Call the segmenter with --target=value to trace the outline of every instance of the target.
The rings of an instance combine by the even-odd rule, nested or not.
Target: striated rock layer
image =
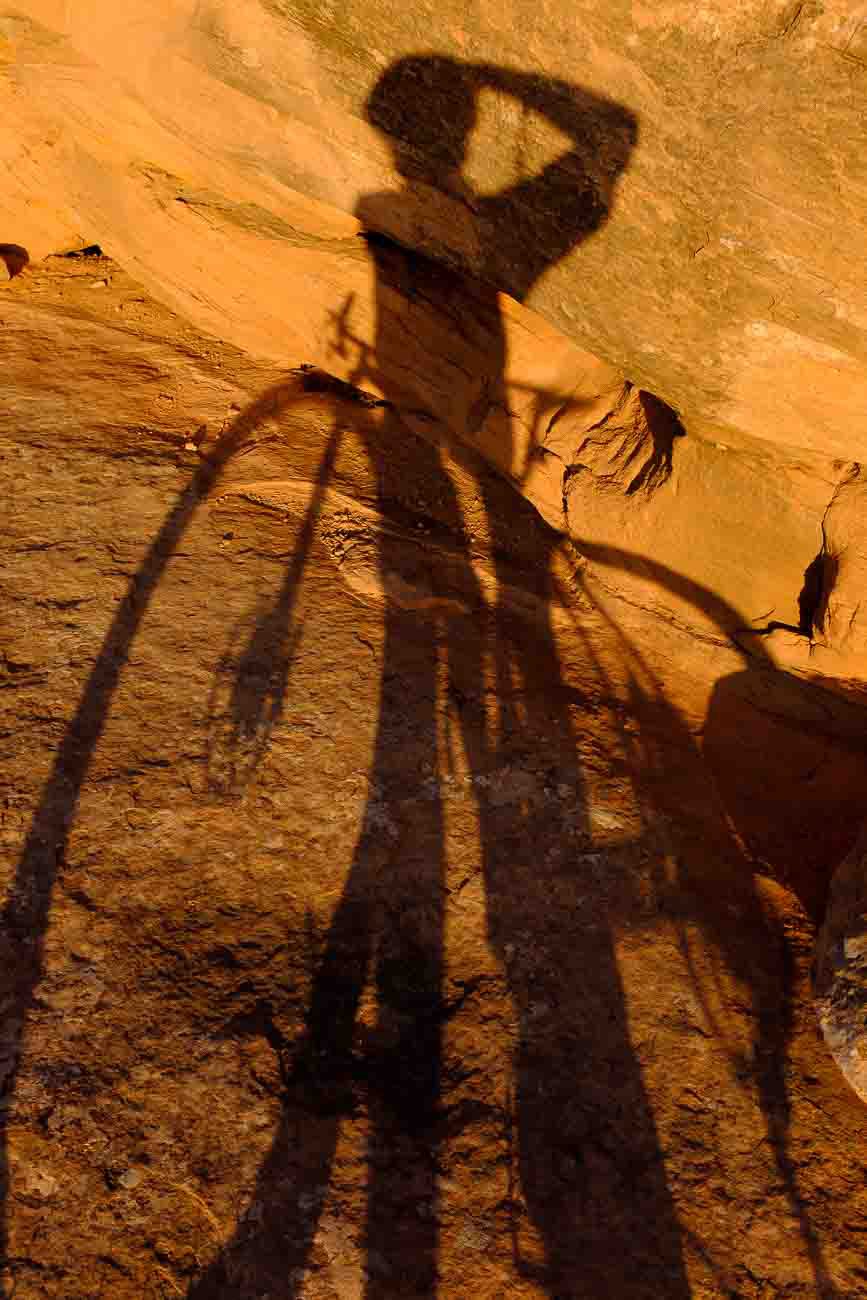
[[[354,229],[352,217],[488,277],[680,410],[688,425],[704,419],[737,434],[846,459],[862,460],[866,293],[859,270],[864,239],[861,89],[867,41],[861,0],[741,0],[737,5],[512,3],[508,9],[427,2],[404,11],[355,1],[336,11],[293,0],[130,0],[124,3],[27,0],[1,19],[2,156],[9,170],[0,208],[5,240],[27,247],[35,259],[83,240],[98,240],[153,291],[222,337],[283,357],[315,321],[293,303],[301,283],[330,280]],[[552,162],[561,159],[594,197],[580,208]],[[407,58],[417,60],[406,78],[395,72]]]
[[[690,7],[545,6],[498,16],[421,10],[399,16],[356,4],[330,16],[286,0],[176,0],[160,5],[35,1],[0,18],[0,152],[7,169],[0,219],[9,274],[46,255],[98,243],[160,300],[217,337],[269,362],[317,365],[388,399],[413,428],[469,440],[510,475],[558,529],[566,502],[575,537],[652,554],[738,607],[792,670],[852,684],[864,677],[859,627],[827,616],[839,570],[823,561],[825,516],[862,461],[866,300],[857,272],[863,238],[859,101],[863,15],[855,2],[828,6],[751,0],[718,12]],[[636,600],[658,603],[667,617],[693,618],[682,602],[632,572]],[[678,411],[677,428],[656,414],[648,426],[641,391]],[[808,570],[826,585],[808,590]]]

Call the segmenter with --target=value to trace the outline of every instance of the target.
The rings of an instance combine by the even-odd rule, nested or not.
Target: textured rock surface
[[[867,1044],[865,1040],[865,1008],[867,1004],[867,864],[865,860],[865,837],[864,833],[834,875],[826,914],[817,944],[815,964],[815,983],[820,1022],[829,1047],[850,1084],[862,1099],[867,1101]]]
[[[485,7],[307,7],[298,0],[34,0],[0,15],[0,248],[5,516],[0,646],[3,722],[1,1295],[24,1297],[464,1297],[853,1297],[864,1294],[863,1111],[831,1062],[861,1085],[851,1010],[860,1006],[862,848],[852,850],[865,792],[864,495],[865,324],[862,102],[867,13],[861,3],[610,4]],[[835,864],[843,858],[815,967],[826,1046],[812,1017],[811,952]]]
[[[158,307],[114,263],[83,257],[37,265],[6,287],[4,317],[3,814],[3,1040],[7,1295],[53,1298],[451,1296],[585,1297],[860,1296],[864,1285],[863,1111],[826,1052],[812,1013],[809,960],[830,871],[849,848],[864,806],[863,716],[850,704],[744,657],[726,637],[736,609],[651,556],[638,576],[718,628],[713,638],[615,592],[635,558],[609,545],[589,564],[468,447],[423,440],[381,402],[310,371],[280,371],[213,341]],[[629,472],[595,441],[585,463],[618,494]],[[642,424],[628,393],[617,416],[626,431]]]
[[[680,410],[689,426],[703,420],[752,437],[853,460],[864,458],[866,291],[859,271],[864,237],[861,81],[867,57],[867,29],[861,0],[740,0],[736,5],[514,4],[505,23],[500,9],[428,4],[404,10],[355,2],[333,12],[298,0],[182,0],[70,3],[66,0],[30,0],[1,18],[2,153],[10,177],[0,202],[5,239],[25,246],[37,258],[80,240],[99,241],[153,291],[223,337],[282,358],[316,321],[304,316],[312,282],[321,297],[353,229],[352,212],[369,212],[371,196],[390,196],[386,222],[413,228],[412,242],[480,269],[479,230],[459,192],[432,191],[418,174],[404,196],[385,137],[370,122],[369,96],[397,60],[433,47],[440,56],[476,66],[477,122],[462,169],[471,192],[488,197],[516,190],[519,214],[527,196],[520,188],[578,140],[581,165],[601,193],[615,180],[610,219],[581,234],[529,291],[525,276],[539,224],[530,222],[521,255],[498,261],[497,286],[529,300],[551,320]],[[395,100],[388,128],[419,136],[422,151],[442,168],[452,161],[442,141],[460,125],[460,95],[447,71]],[[550,90],[557,79],[580,86],[572,110]],[[539,77],[535,88],[518,77],[524,68]]]
[[[419,420],[474,443],[517,480],[552,525],[562,527],[565,494],[575,538],[650,554],[731,603],[774,640],[774,656],[797,672],[860,680],[858,638],[833,618],[819,630],[804,602],[804,575],[822,550],[822,520],[862,455],[866,293],[857,272],[863,235],[859,86],[865,31],[861,6],[749,0],[720,10],[690,6],[543,6],[502,21],[442,8],[395,14],[364,4],[332,14],[285,0],[173,0],[160,6],[35,0],[0,18],[0,151],[8,170],[0,205],[0,237],[33,258],[98,242],[163,303],[252,356],[281,364],[316,364],[387,398],[417,432]],[[586,432],[620,409],[626,380],[633,386],[626,424],[643,389],[677,409],[688,436],[644,452],[616,418],[589,442]],[[695,608],[661,589],[636,566],[627,578],[634,599],[678,621],[695,622]],[[362,240],[364,228],[483,276],[484,283],[430,272],[420,258]],[[490,286],[526,300],[558,328],[554,332]],[[438,302],[417,302],[418,283],[438,289]],[[589,448],[588,472],[563,480]],[[417,56],[435,32],[437,55]]]

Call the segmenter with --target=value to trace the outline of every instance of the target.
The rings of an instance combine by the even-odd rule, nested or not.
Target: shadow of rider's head
[[[471,66],[442,56],[410,56],[393,63],[376,83],[365,105],[367,118],[388,140],[392,148],[397,172],[407,178],[425,180],[434,185],[446,186],[450,177],[461,171],[471,133],[476,121],[476,79]]]
[[[395,168],[406,180],[421,180],[444,191],[454,191],[465,162],[469,140],[476,123],[479,92],[485,89],[507,95],[555,126],[572,141],[570,148],[561,156],[562,185],[579,184],[579,176],[590,182],[603,209],[610,206],[615,185],[628,163],[638,139],[638,118],[624,106],[580,87],[538,74],[483,64],[464,63],[441,55],[411,55],[395,62],[380,76],[365,105],[366,118],[387,140],[393,152]],[[550,167],[539,175],[549,174],[546,184],[551,184]]]

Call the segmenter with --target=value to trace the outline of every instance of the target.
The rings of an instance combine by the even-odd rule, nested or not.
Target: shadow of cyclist
[[[371,794],[349,872],[314,978],[303,1042],[284,1058],[285,1115],[254,1192],[260,1227],[240,1231],[188,1296],[239,1296],[264,1287],[273,1297],[298,1295],[326,1191],[342,1117],[365,1105],[369,1120],[366,1250],[368,1300],[436,1294],[439,1243],[438,1174],[444,1129],[442,1025],[457,1009],[444,993],[445,830],[441,786],[444,693],[449,725],[463,742],[476,793],[490,942],[503,962],[521,1031],[515,1062],[518,1162],[526,1210],[543,1243],[543,1260],[528,1268],[555,1296],[647,1296],[688,1297],[678,1230],[650,1108],[630,1041],[611,933],[594,935],[591,954],[579,958],[570,922],[558,917],[541,862],[565,835],[590,835],[572,717],[575,700],[562,675],[544,576],[559,537],[547,529],[531,574],[516,578],[507,494],[488,471],[478,473],[498,588],[492,600],[481,591],[470,557],[461,509],[444,454],[492,423],[501,439],[499,461],[512,462],[505,384],[506,346],[499,291],[523,299],[543,273],[608,221],[616,185],[637,139],[635,118],[619,105],[544,76],[430,56],[403,58],[386,71],[367,100],[367,115],[392,146],[400,189],[365,196],[357,208],[376,273],[375,345],[361,348],[353,383],[380,392],[415,443],[413,470],[438,502],[439,550],[412,544],[384,444],[360,414],[359,427],[377,483],[383,525],[377,561],[383,590],[421,593],[387,601],[379,714],[370,775]],[[571,143],[553,162],[496,195],[477,196],[462,171],[483,90],[510,97],[564,134]],[[580,986],[587,1011],[576,1026],[557,1014],[543,1037],[532,1022],[540,967]],[[549,780],[568,788],[568,813],[553,815],[546,799],[502,799],[497,774],[529,764],[540,791]],[[615,1136],[601,1140],[615,1079],[618,1113],[630,1116],[631,1151],[617,1155]],[[357,1014],[368,980],[376,987],[379,1020],[358,1049]],[[525,965],[510,956],[530,917],[539,921],[538,953]],[[516,582],[532,592],[533,616],[516,613]],[[578,1056],[584,1092],[575,1102],[569,1062]],[[457,335],[469,365],[449,354],[448,338]],[[598,1180],[603,1167],[614,1182],[600,1199]],[[298,1187],[307,1189],[305,1214],[298,1212]],[[406,1188],[425,1214],[408,1212]],[[572,1152],[563,1178],[563,1141]],[[422,374],[410,361],[426,354]],[[340,317],[349,343],[348,309]]]

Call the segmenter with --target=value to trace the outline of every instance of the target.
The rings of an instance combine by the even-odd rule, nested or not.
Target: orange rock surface
[[[861,895],[851,882],[865,791],[861,416],[864,400],[860,97],[863,19],[858,5],[552,6],[466,13],[461,6],[305,8],[291,0],[30,3],[0,17],[0,243],[3,350],[2,780],[1,1297],[301,1300],[832,1298],[864,1294],[863,1107],[827,1009],[838,940],[857,964]],[[812,964],[822,919],[817,974],[826,1043],[813,1006]]]

